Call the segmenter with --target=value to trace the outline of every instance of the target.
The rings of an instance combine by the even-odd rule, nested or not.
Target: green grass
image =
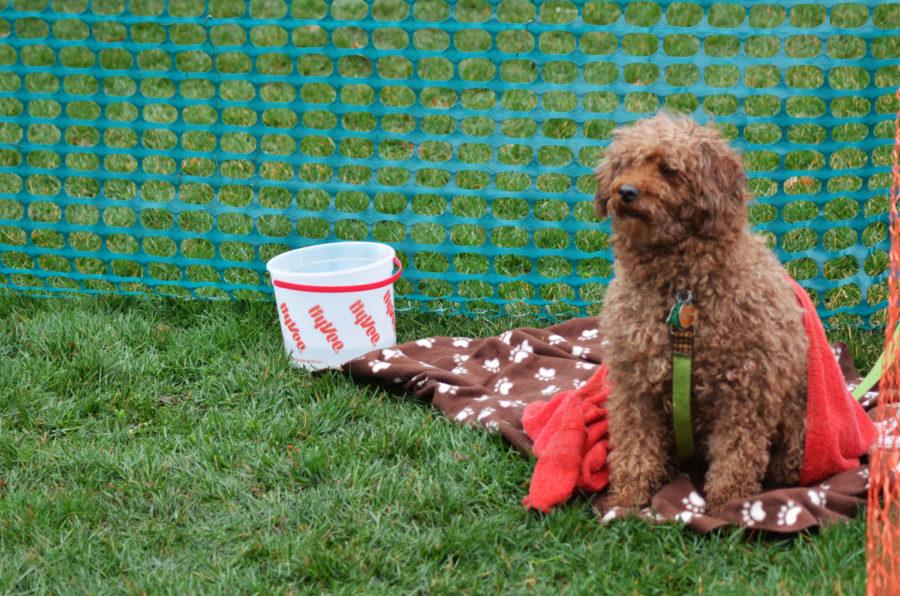
[[[492,434],[454,425],[425,404],[353,382],[339,374],[308,375],[287,366],[273,308],[269,303],[216,303],[123,299],[36,300],[0,293],[0,541],[0,592],[412,592],[753,593],[861,593],[864,582],[864,519],[788,540],[755,538],[729,531],[703,538],[676,525],[654,526],[635,520],[600,527],[583,500],[566,505],[549,517],[527,512],[518,504],[526,490],[532,464]],[[472,336],[498,333],[509,321],[402,314],[399,319],[401,341],[434,335]],[[863,368],[874,361],[881,338],[848,330],[837,335],[850,340]]]

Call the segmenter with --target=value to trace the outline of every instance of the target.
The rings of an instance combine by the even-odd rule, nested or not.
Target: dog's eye
[[[673,168],[664,162],[660,162],[659,167],[660,173],[667,177],[673,177],[677,174],[677,170]]]

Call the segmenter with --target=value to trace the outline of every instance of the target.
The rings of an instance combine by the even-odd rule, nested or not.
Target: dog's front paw
[[[605,512],[613,508],[634,509],[644,507],[650,503],[653,494],[639,486],[620,485],[617,487],[612,487],[609,493],[602,501],[602,507]]]

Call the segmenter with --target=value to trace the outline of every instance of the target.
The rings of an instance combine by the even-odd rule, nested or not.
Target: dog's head
[[[730,230],[739,229],[746,225],[746,203],[748,196],[745,176],[739,158],[717,131],[686,118],[661,114],[632,125],[618,129],[597,171],[596,209],[601,218],[612,214],[614,234],[625,236],[634,246],[663,248],[673,246],[690,237],[718,237]]]

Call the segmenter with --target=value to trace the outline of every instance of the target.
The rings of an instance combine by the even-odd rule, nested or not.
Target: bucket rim
[[[401,277],[403,270],[402,263],[398,257],[393,256],[393,264],[398,270],[387,278],[377,281],[364,284],[346,285],[319,285],[299,284],[282,280],[277,280],[273,278],[273,285],[278,288],[295,291],[313,293],[321,293],[326,294],[339,293],[363,292],[382,288],[392,285]]]
[[[333,278],[338,275],[351,275],[358,274],[383,265],[396,259],[396,252],[394,248],[387,244],[375,242],[355,241],[336,242],[315,244],[293,249],[275,256],[267,261],[266,268],[272,277],[274,284],[276,276],[293,277],[300,277],[312,280],[317,279]],[[384,257],[365,265],[337,271],[313,273],[295,272],[287,271],[279,267],[279,261],[287,260],[301,253],[316,250],[322,250],[328,247],[337,247],[340,246],[356,246],[370,248],[386,249],[387,253]]]

